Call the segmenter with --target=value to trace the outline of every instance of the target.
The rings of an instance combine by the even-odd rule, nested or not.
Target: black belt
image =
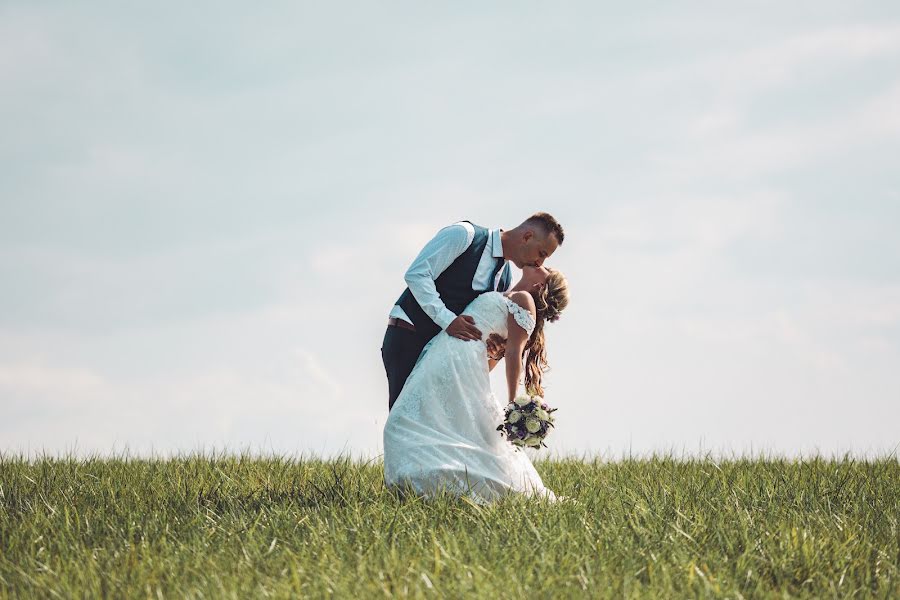
[[[390,317],[388,320],[388,326],[392,326],[397,327],[408,330],[413,332],[417,331],[416,330],[415,326],[402,319]]]

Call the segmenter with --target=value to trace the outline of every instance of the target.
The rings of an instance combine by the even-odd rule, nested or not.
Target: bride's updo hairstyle
[[[542,375],[548,368],[546,353],[545,338],[543,329],[545,321],[555,322],[568,304],[569,300],[569,292],[566,278],[558,271],[552,270],[548,276],[545,285],[537,294],[533,294],[535,301],[537,314],[534,330],[523,351],[525,358],[525,388],[529,393],[543,396],[544,392],[541,383]]]

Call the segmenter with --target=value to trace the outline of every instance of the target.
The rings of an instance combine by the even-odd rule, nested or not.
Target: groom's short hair
[[[552,234],[557,238],[558,245],[562,245],[564,240],[564,232],[562,227],[554,217],[548,213],[544,212],[537,212],[527,219],[524,223],[527,225],[539,227],[548,235]]]

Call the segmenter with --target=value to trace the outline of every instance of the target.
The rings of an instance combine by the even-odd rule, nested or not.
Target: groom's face
[[[555,252],[558,246],[557,240],[553,234],[546,234],[539,230],[528,230],[523,236],[522,251],[520,255],[520,264],[515,265],[520,268],[526,266],[541,267],[546,259]]]

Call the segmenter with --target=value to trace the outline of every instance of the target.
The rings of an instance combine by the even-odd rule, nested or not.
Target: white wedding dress
[[[498,401],[492,393],[484,341],[466,341],[455,338],[442,331],[426,346],[389,414],[384,430],[384,468],[386,485],[399,488],[411,486],[417,494],[429,497],[443,490],[460,496],[465,495],[480,504],[488,503],[507,493],[518,493],[556,499],[554,493],[546,488],[526,453],[516,449],[495,428],[503,422],[505,402]],[[507,338],[507,316],[512,313],[516,322],[530,335],[535,325],[530,313],[498,292],[487,292],[475,299],[462,313],[473,317],[485,341],[492,332]]]

